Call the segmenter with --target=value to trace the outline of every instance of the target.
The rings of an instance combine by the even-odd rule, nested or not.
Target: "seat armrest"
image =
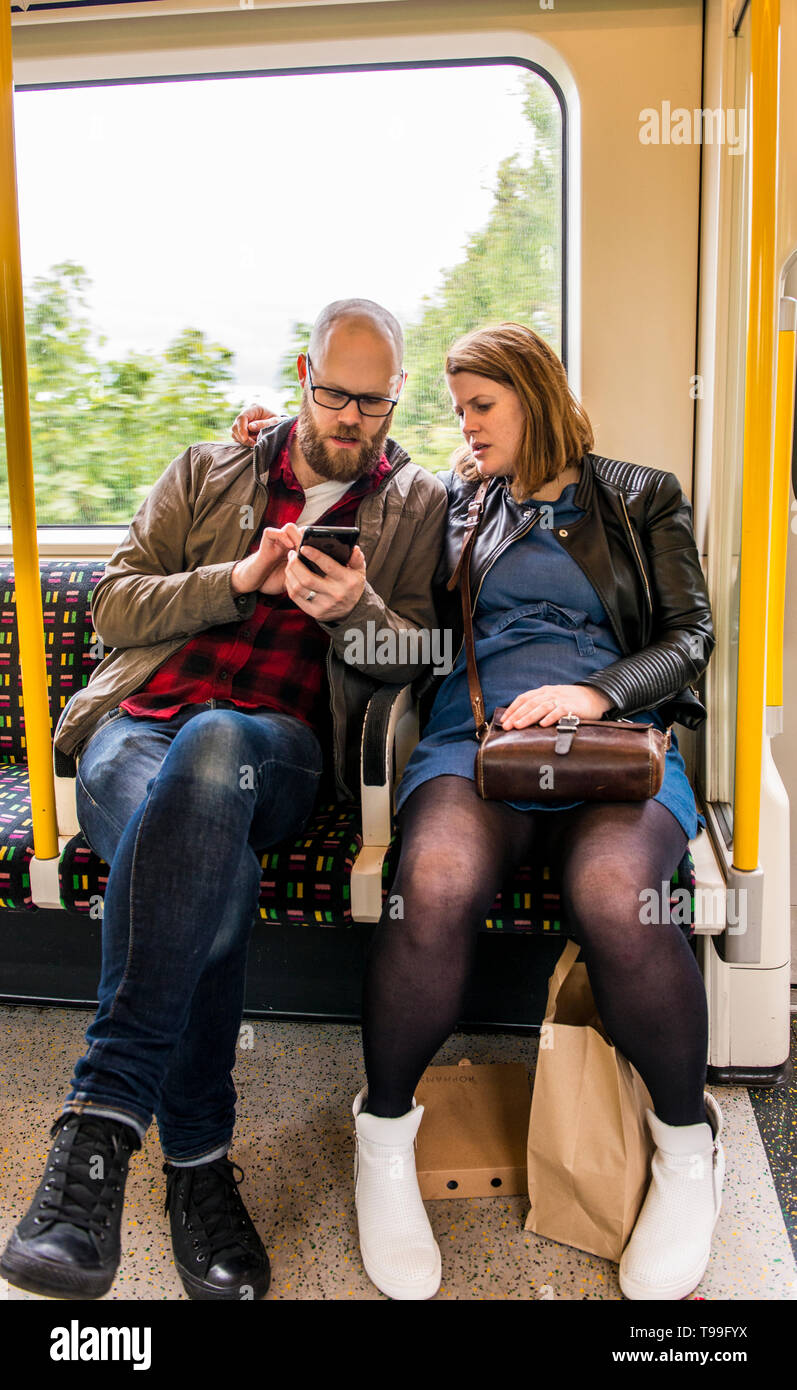
[[[694,910],[694,930],[696,935],[718,935],[726,930],[727,892],[726,878],[721,869],[708,830],[699,830],[696,838],[691,841],[688,847],[692,855],[695,873]]]
[[[54,746],[53,753],[56,809],[58,836],[71,838],[81,832],[76,809],[76,760]]]
[[[352,868],[350,883],[352,919],[356,922],[377,922],[382,909],[382,876],[384,861],[392,837],[395,787],[419,735],[418,712],[411,685],[384,685],[370,698],[363,723],[361,750],[361,800],[363,845]]]
[[[368,704],[363,723],[361,750],[361,794],[363,844],[388,846],[391,838],[396,786],[419,736],[418,713],[411,685],[385,685],[374,694]]]

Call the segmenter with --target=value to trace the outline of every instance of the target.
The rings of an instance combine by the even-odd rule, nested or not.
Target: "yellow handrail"
[[[4,0],[0,4],[0,198],[3,210],[0,220],[0,341],[13,548],[27,749],[31,794],[35,857],[48,860],[59,855],[52,762],[52,751],[33,479],[19,230],[13,111],[13,77],[10,3]]]
[[[775,229],[778,119],[779,0],[752,0],[751,27],[751,162],[752,166],[750,267],[746,359],[737,702],[733,866],[748,872],[758,867],[765,670],[766,613],[768,572],[775,289],[774,246]]]
[[[790,512],[790,483],[795,384],[795,353],[797,334],[797,300],[783,297],[780,308],[780,329],[778,337],[778,352],[773,473],[772,523],[767,624],[767,677],[766,702],[768,706],[780,707],[783,703],[783,661],[786,576]]]

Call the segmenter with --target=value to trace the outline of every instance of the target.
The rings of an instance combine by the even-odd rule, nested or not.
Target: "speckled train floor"
[[[239,1115],[233,1156],[246,1173],[241,1192],[269,1250],[274,1275],[268,1298],[294,1300],[382,1299],[363,1271],[358,1250],[352,1195],[352,1098],[363,1083],[359,1031],[355,1026],[269,1021],[252,1023],[251,1047],[241,1050],[237,1070]],[[427,1209],[442,1251],[443,1275],[439,1300],[619,1300],[621,1296],[614,1264],[523,1231],[525,1197],[430,1201]],[[710,1300],[788,1300],[797,1298],[797,1265],[749,1092],[740,1088],[716,1088],[724,1116],[728,1178],[709,1268],[694,1297]],[[90,1015],[79,1010],[0,1007],[4,1120],[0,1154],[0,1242],[4,1243],[37,1186],[49,1146],[48,1127],[58,1109]],[[177,1300],[185,1297],[173,1265],[163,1203],[165,1184],[155,1126],[133,1160],[122,1227],[123,1260],[109,1300]],[[533,1070],[537,1041],[518,1035],[456,1034],[435,1059],[438,1064],[453,1063],[466,1054],[473,1062],[523,1061]],[[794,1218],[795,1112],[793,1091],[790,1104],[778,1094],[755,1104],[770,1108],[770,1130],[784,1207]],[[0,1296],[22,1300],[34,1298],[0,1282]]]

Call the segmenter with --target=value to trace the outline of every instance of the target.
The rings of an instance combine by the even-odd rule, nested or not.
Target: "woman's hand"
[[[600,719],[612,703],[608,696],[591,686],[579,685],[547,685],[519,694],[507,708],[501,727],[522,729],[536,723],[546,727],[557,722],[562,716],[572,713],[583,719]]]
[[[280,417],[262,405],[255,404],[247,407],[236,417],[231,431],[234,439],[240,444],[253,447],[261,430]]]

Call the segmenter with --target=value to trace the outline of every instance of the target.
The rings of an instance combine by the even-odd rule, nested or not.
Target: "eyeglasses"
[[[390,398],[366,394],[349,393],[313,384],[309,354],[306,358],[308,383],[315,403],[329,409],[341,411],[352,401],[356,402],[359,411],[363,416],[378,417],[386,417],[397,403],[398,398]],[[401,376],[403,384],[405,374],[402,370]]]

